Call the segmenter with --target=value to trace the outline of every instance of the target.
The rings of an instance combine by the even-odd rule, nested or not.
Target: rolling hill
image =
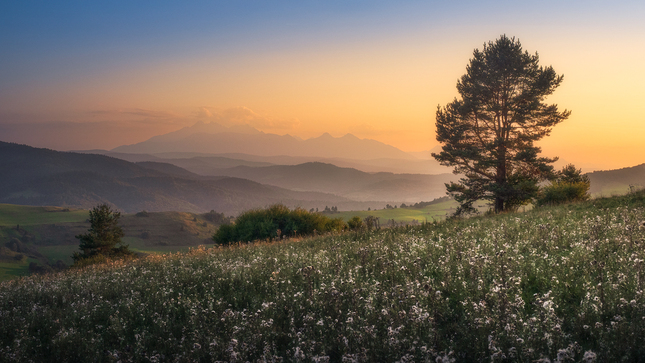
[[[173,166],[156,163],[137,164],[102,155],[61,152],[9,143],[0,142],[0,167],[6,174],[0,181],[0,203],[27,205],[71,206],[85,208],[90,208],[100,203],[109,203],[126,212],[173,210],[191,212],[202,212],[215,210],[229,214],[280,202],[290,206],[317,207],[332,204],[349,208],[362,207],[350,200],[331,194],[293,191],[273,186],[263,185],[253,181],[227,177],[205,178]]]
[[[300,191],[316,191],[335,194],[358,201],[391,200],[406,202],[417,202],[423,200],[431,200],[445,195],[445,183],[457,178],[452,174],[427,175],[421,174],[398,174],[382,172],[378,173],[367,173],[351,168],[343,168],[330,164],[315,162],[296,165],[279,165],[260,167],[239,166],[234,168],[220,170],[218,175],[244,178],[264,184]]]
[[[645,185],[645,164],[641,164],[636,166],[613,170],[601,171],[596,171],[586,174],[589,178],[591,182],[590,192],[594,195],[611,195],[624,194],[630,191],[630,186],[637,189],[642,189]]]
[[[227,153],[219,154],[188,152],[167,152],[151,154],[124,153],[105,150],[79,150],[78,153],[86,153],[99,154],[134,162],[151,161],[162,162],[172,164],[201,175],[218,175],[220,169],[242,166],[298,165],[309,162],[319,162],[331,164],[341,167],[356,169],[368,173],[384,172],[410,174],[435,174],[450,173],[452,169],[441,165],[434,159],[395,159],[389,158],[358,160],[359,159],[297,156],[289,156],[285,155],[271,156],[254,155],[243,153]]]

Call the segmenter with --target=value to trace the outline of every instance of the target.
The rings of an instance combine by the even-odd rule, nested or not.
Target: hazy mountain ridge
[[[266,165],[258,161],[245,161],[223,158],[217,159],[220,166],[237,165],[229,168],[213,167],[214,158],[200,157],[185,159],[161,159],[151,156],[154,161],[134,163],[102,155],[61,152],[15,144],[0,142],[0,166],[6,173],[0,180],[0,203],[32,205],[73,206],[88,208],[104,202],[111,203],[126,212],[174,210],[192,212],[204,212],[212,209],[231,214],[280,202],[293,207],[322,208],[326,205],[337,205],[340,210],[382,208],[387,203],[410,203],[431,200],[445,195],[445,183],[458,177],[452,174],[427,175],[423,174],[368,173],[350,168],[343,168],[328,163],[314,162],[292,165]],[[642,186],[645,182],[645,163],[631,168],[589,173],[592,193],[607,195],[628,192],[629,185]],[[159,160],[169,160],[192,165],[201,171],[208,169],[212,175],[202,175]]]
[[[7,173],[6,177],[0,179],[0,185],[7,186],[13,181],[21,182],[21,178],[31,178],[69,171],[80,170],[91,171],[117,177],[131,177],[149,175],[163,175],[153,170],[139,167],[132,163],[108,156],[55,151],[47,149],[34,148],[29,146],[10,143],[0,142],[0,165]]]
[[[170,165],[154,164],[159,169],[172,170],[181,177],[125,161],[101,155],[70,153],[0,142],[0,167],[7,173],[0,181],[0,203],[28,205],[74,206],[88,208],[104,202],[111,203],[126,212],[172,210],[194,212],[203,212],[213,209],[231,214],[252,208],[263,207],[270,204],[281,202],[291,206],[318,207],[333,203],[342,206],[358,205],[352,201],[332,194],[296,192],[273,186],[267,186],[248,180],[225,178],[204,178]]]
[[[327,133],[315,138],[304,140],[299,139],[290,135],[281,135],[265,133],[255,130],[248,125],[245,129],[241,126],[229,128],[214,123],[208,124],[198,123],[192,126],[184,128],[175,132],[157,136],[136,144],[121,146],[110,150],[114,152],[127,153],[144,153],[153,154],[167,152],[195,152],[215,154],[230,153],[240,153],[275,156],[280,155],[336,158],[369,159],[390,158],[394,159],[415,160],[415,157],[393,146],[369,139],[362,139],[350,134],[336,138]]]
[[[331,164],[341,167],[352,168],[368,173],[385,172],[409,174],[426,174],[431,175],[435,174],[450,173],[452,168],[441,166],[437,161],[428,159],[395,159],[387,158],[359,160],[355,159],[279,155],[275,156],[265,156],[240,153],[230,153],[216,154],[192,152],[169,152],[150,154],[122,153],[104,150],[80,150],[75,152],[101,154],[133,162],[152,161],[169,163],[201,175],[218,175],[220,169],[230,168],[243,165],[248,166],[295,165],[311,162],[319,162]]]
[[[600,171],[596,171],[586,174],[589,178],[591,182],[590,194],[603,194],[608,195],[628,192],[630,185],[639,188],[645,187],[645,164],[641,164],[635,166],[612,170]]]
[[[233,168],[221,170],[221,175],[238,177],[255,181],[261,183],[299,191],[317,191],[337,194],[355,200],[363,201],[376,200],[395,200],[405,202],[416,202],[424,200],[431,200],[445,195],[445,188],[444,184],[458,177],[452,174],[427,175],[421,174],[397,174],[385,172],[375,173],[367,173],[351,168],[343,168],[330,164],[315,162],[296,165],[280,165],[260,167],[254,167],[240,166]]]

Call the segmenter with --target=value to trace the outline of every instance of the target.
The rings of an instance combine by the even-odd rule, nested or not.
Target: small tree
[[[577,169],[573,164],[568,164],[559,171],[556,176],[556,180],[559,182],[572,183],[585,183],[590,185],[590,181],[587,175],[583,175],[581,169]]]
[[[465,175],[458,183],[446,184],[448,192],[460,205],[455,214],[476,211],[472,204],[479,199],[490,200],[496,212],[511,210],[532,200],[537,195],[539,182],[552,176],[553,170],[551,165],[557,158],[539,157],[540,149],[534,142],[548,135],[553,127],[569,117],[570,111],[559,111],[557,105],[548,105],[543,102],[562,82],[563,76],[557,75],[553,68],[539,66],[539,57],[524,51],[518,39],[502,36],[495,41],[485,44],[482,51],[476,49],[465,74],[457,84],[457,89],[461,97],[443,107],[438,107],[436,115],[437,141],[443,144],[441,152],[431,155],[443,165],[455,167],[453,173]]]
[[[91,225],[87,233],[75,236],[80,240],[79,246],[80,252],[75,252],[72,257],[76,264],[83,260],[92,258],[99,261],[102,257],[116,257],[132,255],[128,245],[124,245],[121,240],[124,235],[122,228],[117,224],[121,215],[120,212],[114,211],[106,204],[102,204],[93,208],[89,213],[90,216],[89,220]]]

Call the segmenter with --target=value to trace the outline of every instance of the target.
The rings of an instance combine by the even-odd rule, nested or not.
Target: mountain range
[[[110,203],[125,212],[174,210],[178,211],[199,212],[214,210],[231,214],[276,203],[283,203],[292,207],[299,206],[307,208],[322,207],[326,205],[337,205],[340,209],[362,208],[363,204],[335,195],[326,193],[293,191],[278,187],[265,185],[245,179],[226,177],[207,177],[198,175],[169,164],[134,163],[102,155],[62,152],[9,143],[0,142],[0,169],[5,172],[0,181],[0,203],[27,205],[71,206],[89,208],[101,203]]]
[[[249,179],[260,183],[298,191],[317,191],[327,193],[333,193],[356,201],[394,200],[406,203],[431,200],[445,195],[445,183],[456,179],[455,175],[451,174],[428,175],[420,174],[397,174],[385,172],[375,173],[367,173],[351,168],[342,168],[331,164],[316,162],[310,162],[297,165],[247,166],[240,166],[219,170],[217,175]]]
[[[137,144],[120,146],[111,151],[123,153],[144,153],[151,154],[173,152],[193,152],[214,154],[231,153],[241,153],[266,156],[278,156],[282,155],[304,157],[347,158],[361,160],[384,159],[392,159],[415,160],[415,157],[392,146],[371,139],[360,139],[351,134],[336,138],[327,133],[315,138],[305,140],[289,135],[278,135],[261,132],[249,126],[241,126],[228,128],[219,124],[199,122],[192,126],[183,128],[177,131],[153,137]]]
[[[4,174],[0,181],[0,203],[31,205],[69,206],[90,208],[100,203],[110,203],[125,212],[150,211],[171,211],[203,212],[214,210],[232,215],[242,211],[278,203],[309,209],[335,205],[341,210],[381,208],[388,203],[413,203],[431,200],[445,195],[445,183],[458,178],[436,162],[417,158],[394,147],[372,140],[363,140],[351,135],[335,138],[328,134],[306,140],[286,135],[265,134],[249,126],[227,127],[213,123],[200,123],[171,133],[157,136],[138,144],[118,147],[110,151],[94,150],[79,152],[61,152],[0,141],[0,167]],[[641,188],[645,182],[645,163],[631,168],[588,173],[591,183],[591,192],[596,195],[607,195],[627,192],[630,185]],[[440,172],[410,173],[402,170],[426,169]]]

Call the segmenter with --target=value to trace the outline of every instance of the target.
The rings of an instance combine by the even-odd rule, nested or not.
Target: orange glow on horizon
[[[457,96],[456,82],[464,73],[474,48],[496,37],[497,30],[489,35],[457,34],[452,38],[426,45],[395,37],[362,44],[318,44],[314,47],[281,50],[261,53],[219,54],[206,52],[187,58],[178,56],[131,64],[120,69],[43,83],[35,90],[26,86],[2,94],[4,113],[33,115],[37,122],[58,121],[120,125],[122,132],[106,132],[98,127],[94,142],[88,133],[83,140],[102,148],[110,148],[139,141],[203,121],[246,123],[268,133],[289,134],[303,138],[317,137],[326,131],[336,137],[351,133],[358,137],[377,140],[410,152],[429,150],[436,146],[434,126],[436,106],[445,105]],[[645,50],[634,46],[637,35],[623,39],[585,38],[575,43],[562,41],[559,34],[546,34],[543,38],[518,36],[527,52],[540,52],[542,66],[553,65],[557,73],[566,75],[563,84],[545,101],[573,111],[570,118],[554,128],[552,134],[540,142],[545,154],[588,168],[618,168],[645,163],[645,148],[641,147],[645,134],[645,71],[642,66]],[[252,115],[225,120],[216,118],[209,110],[225,111],[245,109]],[[70,145],[67,149],[84,148],[71,138],[59,142]],[[598,49],[611,44],[611,52]]]

